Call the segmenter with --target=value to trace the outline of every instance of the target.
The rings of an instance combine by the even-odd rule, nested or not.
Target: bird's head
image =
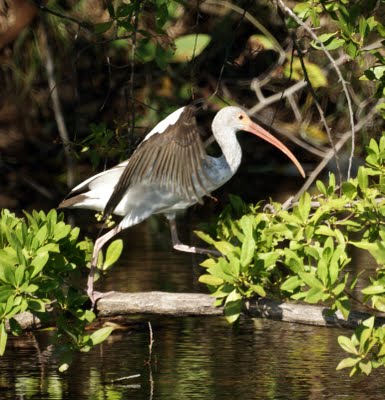
[[[305,177],[305,173],[300,163],[291,151],[280,141],[275,137],[260,126],[252,121],[245,111],[238,107],[230,106],[222,109],[217,113],[213,121],[212,126],[213,132],[222,130],[226,127],[234,130],[235,131],[247,131],[265,140],[286,154],[295,165],[303,177]]]

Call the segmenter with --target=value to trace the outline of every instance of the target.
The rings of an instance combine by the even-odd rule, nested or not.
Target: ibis
[[[189,246],[180,242],[175,221],[176,213],[198,202],[202,202],[202,198],[227,182],[236,172],[241,162],[242,151],[236,135],[238,131],[247,131],[265,140],[286,154],[295,165],[304,178],[304,170],[292,152],[279,140],[251,120],[243,109],[232,106],[226,107],[217,112],[212,123],[212,132],[223,153],[220,157],[209,156],[205,151],[195,116],[196,110],[194,106],[189,105],[178,109],[156,125],[146,136],[129,159],[84,181],[74,188],[64,201],[60,204],[58,208],[81,208],[102,211],[105,219],[112,214],[123,217],[119,224],[95,241],[90,272],[87,284],[87,293],[93,304],[102,294],[94,293],[94,276],[99,252],[106,242],[123,230],[141,222],[154,214],[164,214],[169,221],[173,248],[185,252],[210,253],[210,250]]]

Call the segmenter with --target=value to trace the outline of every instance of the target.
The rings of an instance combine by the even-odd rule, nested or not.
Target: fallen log
[[[213,306],[214,298],[208,294],[186,293],[148,292],[126,293],[115,292],[97,302],[97,309],[99,317],[120,316],[138,314],[154,314],[180,316],[213,316],[223,315],[223,308]],[[339,311],[332,314],[328,308],[323,306],[281,302],[269,299],[252,299],[245,301],[244,312],[252,317],[272,319],[287,322],[321,326],[334,326],[354,328],[361,322],[371,316],[371,314],[355,311],[350,312],[349,318],[345,320]],[[376,318],[379,324],[385,323],[385,318],[380,316]]]
[[[111,317],[126,317],[134,315],[144,315],[187,316],[223,316],[223,307],[213,307],[214,298],[208,294],[196,293],[141,292],[127,293],[114,292],[98,301],[96,307],[97,316],[105,319]],[[256,318],[263,318],[281,321],[308,325],[353,328],[357,326],[364,320],[369,318],[372,314],[352,310],[346,321],[339,311],[333,314],[327,307],[322,306],[283,302],[269,299],[250,299],[245,301],[243,310],[245,315]],[[15,316],[23,330],[37,329],[42,326],[41,321],[29,312],[25,312]],[[385,324],[385,318],[379,313],[376,317],[377,325]]]
[[[98,316],[104,317],[121,315],[136,314],[155,314],[179,316],[184,316],[191,315],[198,316],[223,315],[223,309],[215,307],[213,305],[214,298],[206,294],[196,293],[179,293],[157,292],[147,292],[125,293],[115,292],[97,301],[97,306]]]

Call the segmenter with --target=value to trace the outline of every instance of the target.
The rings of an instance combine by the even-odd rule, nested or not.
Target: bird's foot
[[[181,243],[177,243],[173,245],[173,249],[180,251],[198,254],[206,254],[216,256],[218,257],[223,255],[219,251],[215,250],[206,249],[193,246],[189,246]]]

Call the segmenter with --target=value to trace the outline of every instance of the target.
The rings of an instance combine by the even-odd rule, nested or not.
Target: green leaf
[[[308,77],[314,88],[325,87],[328,83],[327,78],[323,70],[316,64],[304,59],[306,69]],[[298,57],[295,57],[292,62],[288,61],[284,66],[283,71],[284,76],[292,79],[298,81],[304,79],[304,74],[301,63]]]
[[[297,276],[292,276],[286,280],[281,286],[281,290],[292,292],[303,284],[303,281]]]
[[[316,287],[312,287],[307,293],[305,299],[305,301],[311,304],[315,304],[322,300],[324,294],[323,290]]]
[[[231,243],[224,241],[215,241],[214,244],[215,248],[221,253],[226,256],[228,253],[233,252],[234,252],[235,248]]]
[[[266,292],[264,288],[260,285],[251,285],[251,289],[261,297],[265,297],[266,296]]]
[[[98,23],[94,25],[94,29],[95,33],[100,34],[104,33],[110,29],[111,28],[114,21],[112,20],[109,21],[101,23]]]
[[[123,240],[119,239],[117,239],[110,244],[107,249],[106,254],[105,260],[102,267],[103,270],[106,270],[114,264],[119,258],[122,252],[123,246]]]
[[[338,342],[342,349],[347,352],[351,354],[358,355],[358,351],[354,345],[351,339],[345,336],[339,336],[338,338]]]
[[[217,261],[215,259],[211,258],[207,258],[207,259],[203,261],[200,265],[205,268],[209,268],[214,267],[217,263]]]
[[[226,318],[229,323],[233,323],[239,318],[241,310],[242,310],[242,298],[240,294],[234,289],[228,296],[226,299],[224,309],[224,314]]]
[[[351,307],[351,305],[349,301],[345,298],[343,299],[334,301],[337,308],[342,314],[345,320],[347,320],[348,319]]]
[[[375,320],[375,318],[376,317],[372,316],[362,322],[362,325],[368,328],[373,329]]]
[[[15,268],[11,266],[5,265],[3,265],[1,269],[0,267],[1,272],[0,273],[0,279],[6,283],[10,284],[13,286],[15,286],[16,282],[15,281]]]
[[[37,299],[29,299],[28,302],[28,307],[31,311],[38,312],[45,312],[46,310],[46,303],[43,301],[45,300]]]
[[[323,259],[321,259],[318,264],[317,267],[317,274],[318,276],[321,280],[324,286],[327,286],[328,282],[328,277],[329,273],[327,263],[328,262]]]
[[[343,182],[342,184],[342,188],[343,192],[349,199],[353,199],[356,197],[357,193],[357,189],[355,185],[351,182]]]
[[[112,331],[116,328],[112,327],[106,327],[99,329],[91,334],[90,337],[91,340],[93,345],[95,345],[99,344],[109,337],[108,336],[112,333]]]
[[[34,278],[44,267],[48,261],[49,260],[49,256],[48,252],[40,252],[42,253],[38,253],[34,259],[32,260],[31,264],[34,268],[30,278]]]
[[[328,236],[331,237],[335,237],[335,233],[334,230],[325,225],[321,225],[316,229],[315,233],[318,235]]]
[[[17,262],[18,264],[16,251],[12,248],[10,247],[5,248],[7,249],[0,249],[0,266],[1,264],[0,273],[0,279],[3,279],[2,268],[6,267],[13,268]]]
[[[256,245],[254,240],[252,236],[246,235],[242,244],[241,251],[240,262],[242,267],[247,267],[253,260],[255,252],[255,247]]]
[[[23,280],[25,271],[25,267],[22,265],[20,265],[16,268],[15,273],[15,281],[16,287],[19,287]]]
[[[34,237],[32,241],[32,249],[36,251],[37,249],[43,245],[47,238],[48,231],[47,226],[48,225],[43,225],[39,230]]]
[[[324,45],[327,50],[334,50],[344,45],[345,41],[344,39],[338,38],[335,36],[339,33],[337,32],[333,32],[335,33],[329,33],[321,34],[318,38],[319,41]],[[322,47],[317,41],[313,40],[311,43],[311,46],[318,50],[322,48]]]
[[[336,249],[332,255],[330,262],[329,271],[330,283],[333,284],[337,281],[340,270],[340,259],[343,255],[344,251],[340,245],[336,248]]]
[[[326,288],[325,287],[320,280],[318,280],[315,276],[310,273],[304,272],[299,272],[298,274],[300,277],[304,282],[307,285],[311,288],[316,288],[320,290],[324,290]]]
[[[307,220],[308,219],[311,207],[311,198],[309,193],[307,192],[305,192],[301,197],[299,201],[298,210],[302,220],[305,223]]]
[[[326,196],[327,194],[327,190],[323,182],[319,180],[317,180],[316,183],[316,185],[321,194],[322,194]]]
[[[255,218],[255,216],[253,215],[245,215],[240,219],[239,223],[242,230],[245,236],[252,236],[253,234],[253,229]]]
[[[195,235],[196,235],[202,240],[207,243],[214,246],[215,240],[211,238],[211,236],[201,231],[194,231]]]
[[[210,274],[216,277],[224,280],[225,282],[232,283],[234,282],[234,278],[231,274],[231,269],[228,262],[224,259],[220,258],[215,266],[208,268],[207,271]]]
[[[5,327],[5,322],[2,322],[0,325],[0,356],[2,356],[4,354],[6,346],[7,340],[7,335],[8,337]]]
[[[56,241],[60,241],[60,240],[65,238],[70,232],[71,230],[71,226],[66,224],[62,221],[61,221],[57,223],[55,227],[54,235],[53,239]]]
[[[344,282],[339,284],[334,288],[333,287],[332,293],[336,296],[337,296],[341,293],[342,293],[345,288],[345,284]]]
[[[359,357],[355,358],[346,358],[340,361],[340,362],[336,368],[336,370],[340,370],[345,368],[349,368],[353,367],[361,361],[361,358]]]
[[[9,321],[10,329],[12,333],[12,335],[17,336],[21,335],[23,331],[22,327],[20,325],[16,319],[12,318],[10,318]]]
[[[220,278],[208,274],[204,274],[199,277],[199,282],[212,286],[218,286],[223,284],[224,282],[224,280]]]
[[[171,57],[170,62],[179,63],[192,61],[191,60],[195,57],[202,53],[202,52],[207,46],[211,42],[211,37],[206,34],[191,34],[179,37],[175,41],[175,52]]]
[[[367,376],[368,375],[371,373],[372,369],[372,365],[371,361],[363,362],[363,361],[359,363],[359,367],[363,373],[364,372]]]
[[[367,170],[365,167],[361,166],[360,165],[358,172],[358,179],[359,187],[360,187],[362,191],[366,191],[368,187],[368,181],[369,183]]]
[[[373,295],[383,293],[385,292],[385,286],[383,285],[371,285],[361,290],[362,293],[368,295]]]
[[[1,286],[0,287],[0,303],[4,303],[7,302],[10,297],[11,296],[13,295],[15,291],[13,287],[9,285],[3,285]]]

